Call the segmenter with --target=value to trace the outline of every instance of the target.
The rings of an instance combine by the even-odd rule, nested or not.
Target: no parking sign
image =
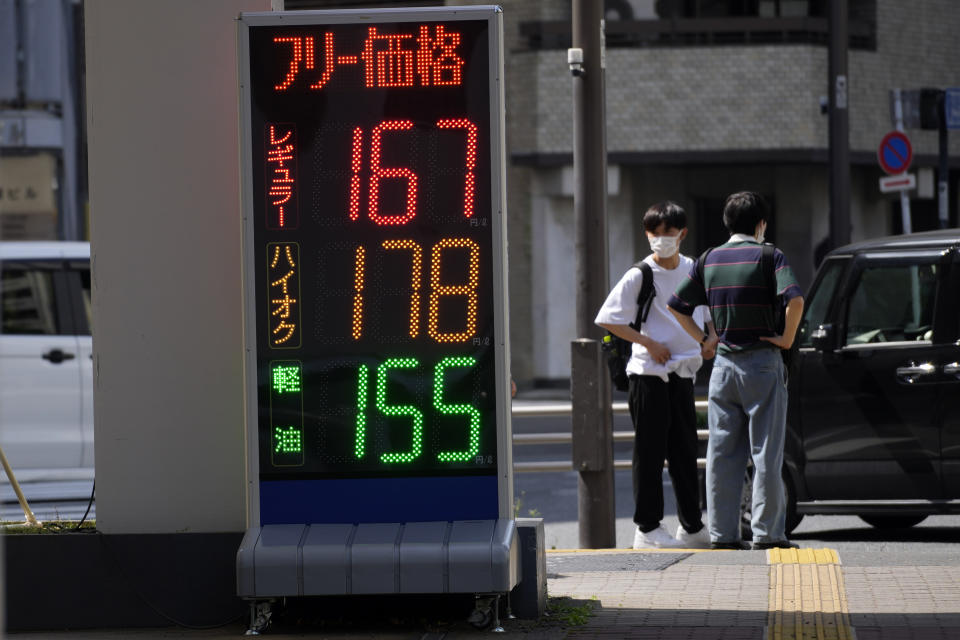
[[[892,131],[884,136],[878,148],[878,160],[881,167],[886,173],[893,175],[905,172],[911,164],[913,151],[909,138],[903,133],[899,131]]]

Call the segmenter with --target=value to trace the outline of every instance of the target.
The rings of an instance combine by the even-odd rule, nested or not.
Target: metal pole
[[[605,68],[603,0],[572,0],[572,47],[582,51],[582,64],[573,77],[575,274],[575,303],[577,336],[588,341],[575,341],[572,346],[571,375],[571,398],[573,405],[574,460],[583,452],[588,452],[578,465],[579,527],[580,546],[586,548],[616,547],[615,525],[611,398],[608,378],[602,366],[600,343],[602,332],[592,321],[607,295],[608,283],[608,242],[606,209],[607,179],[605,115]]]
[[[949,177],[948,154],[948,134],[945,105],[946,91],[941,91],[938,96],[937,103],[939,126],[939,157],[938,180],[938,203],[939,225],[941,229],[949,227]]]
[[[847,0],[836,0],[830,3],[829,30],[830,28],[828,69],[829,83],[829,147],[830,169],[830,235],[833,248],[850,243],[850,184],[848,86],[847,66],[848,32]]]
[[[902,233],[907,234],[912,233],[912,223],[910,199],[907,190],[900,190],[901,211],[902,225]],[[894,106],[894,124],[896,131],[904,132],[903,117],[903,112],[901,90],[898,88],[893,90]]]
[[[571,349],[572,449],[573,468],[578,471],[578,524],[580,548],[614,548],[616,543],[612,417],[610,409],[610,386],[599,340],[581,339],[573,341]]]

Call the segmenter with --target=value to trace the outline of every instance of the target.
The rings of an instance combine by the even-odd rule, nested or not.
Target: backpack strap
[[[630,326],[639,332],[642,323],[646,321],[655,293],[653,278],[653,272],[649,264],[643,261],[639,261],[630,268],[638,268],[642,273],[643,277],[640,291],[637,298],[638,308],[636,319]]]
[[[698,258],[696,263],[697,273],[699,278],[703,284],[705,292],[706,293],[705,269],[705,262],[709,253],[714,249],[711,247],[705,250]]]
[[[761,248],[762,249],[760,262],[761,270],[764,276],[765,282],[770,293],[771,304],[776,308],[778,295],[775,274],[775,264],[774,260],[775,254],[775,246],[770,243],[764,243]]]

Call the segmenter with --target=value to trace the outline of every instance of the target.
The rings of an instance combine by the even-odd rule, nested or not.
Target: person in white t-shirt
[[[697,445],[694,378],[703,361],[714,356],[716,333],[706,307],[697,307],[693,317],[711,339],[699,344],[682,327],[666,306],[671,295],[689,272],[694,260],[679,253],[679,246],[688,233],[685,211],[675,203],[668,201],[651,206],[644,214],[643,225],[653,253],[643,260],[651,267],[655,292],[648,315],[638,331],[633,328],[638,312],[638,299],[644,273],[638,268],[629,269],[611,291],[595,319],[597,325],[632,343],[632,353],[626,368],[629,378],[629,407],[635,430],[635,439],[632,465],[636,526],[633,548],[710,548],[710,539],[702,520],[697,469]],[[674,537],[661,524],[664,510],[662,472],[665,458],[676,497],[680,524]]]

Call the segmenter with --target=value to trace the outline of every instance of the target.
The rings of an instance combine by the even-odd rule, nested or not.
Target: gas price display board
[[[341,521],[499,516],[498,481],[509,463],[508,378],[506,374],[501,67],[499,9],[477,8],[243,14],[240,22],[242,151],[245,219],[245,265],[249,448],[261,522]]]

